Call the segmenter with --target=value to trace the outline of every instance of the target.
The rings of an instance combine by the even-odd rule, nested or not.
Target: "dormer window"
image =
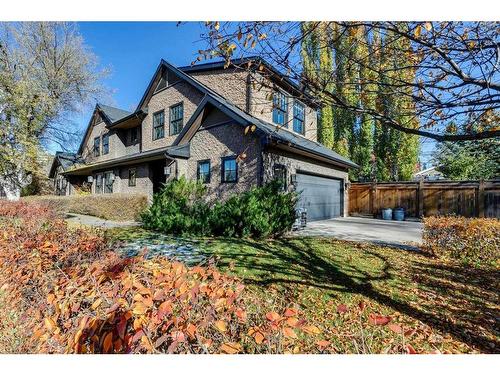
[[[305,106],[300,102],[296,100],[294,101],[293,112],[293,130],[298,133],[303,134],[304,134],[305,112]]]
[[[279,91],[275,91],[273,95],[273,122],[278,125],[283,126],[287,126],[287,116],[288,108],[287,97],[283,92]]]

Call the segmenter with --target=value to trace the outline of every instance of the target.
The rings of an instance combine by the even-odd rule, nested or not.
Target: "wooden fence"
[[[493,217],[500,218],[500,180],[493,181],[431,181],[409,182],[363,183],[351,183],[349,190],[349,215],[361,215],[380,216],[381,208],[389,208],[404,207],[405,215],[409,217],[417,217],[437,215],[449,215],[453,214],[468,217]]]

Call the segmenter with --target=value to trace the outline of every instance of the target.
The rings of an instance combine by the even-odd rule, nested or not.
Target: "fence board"
[[[416,217],[438,215],[458,215],[468,217],[493,217],[500,218],[500,180],[492,181],[436,181],[412,182],[364,183],[352,183],[349,190],[349,213],[353,215],[368,215],[379,216],[382,208],[389,208],[404,207],[407,217]]]

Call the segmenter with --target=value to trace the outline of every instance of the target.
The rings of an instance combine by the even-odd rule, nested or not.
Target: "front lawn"
[[[220,269],[241,278],[254,297],[272,306],[296,303],[305,314],[323,332],[320,344],[326,352],[349,353],[418,352],[498,352],[500,345],[498,321],[500,311],[498,290],[500,275],[498,268],[474,268],[449,261],[443,262],[412,251],[322,238],[297,238],[281,240],[257,241],[237,239],[192,239],[193,246],[209,258],[214,259]],[[126,241],[147,238],[155,234],[138,228],[121,228],[107,231],[112,239]]]

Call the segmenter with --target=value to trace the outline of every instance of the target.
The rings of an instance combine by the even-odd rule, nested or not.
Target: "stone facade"
[[[196,179],[198,162],[204,160],[210,160],[211,172],[210,183],[207,184],[208,190],[208,199],[212,201],[227,198],[229,195],[247,190],[251,187],[260,184],[261,146],[258,138],[250,134],[244,135],[244,127],[238,124],[232,123],[225,123],[227,124],[207,127],[203,127],[195,134],[191,140],[191,158],[186,161],[180,170],[180,174],[185,175],[189,179]],[[238,182],[234,183],[221,183],[221,162],[223,157],[230,156],[237,156],[240,155],[241,159],[238,163]]]
[[[179,81],[152,96],[147,106],[148,112],[142,123],[142,151],[146,151],[171,145],[178,135],[170,135],[169,122],[169,108],[179,103],[183,103],[183,124],[185,125],[196,109],[203,97],[202,93],[197,90],[184,81]],[[165,137],[153,141],[153,117],[154,113],[165,110]]]
[[[152,198],[154,188],[158,186],[158,173],[163,173],[163,167],[152,160],[162,159],[164,164],[172,167],[172,174],[166,180],[178,177],[183,175],[192,180],[197,179],[198,161],[209,160],[211,169],[210,182],[206,184],[208,189],[207,200],[214,201],[226,199],[229,195],[241,192],[272,179],[273,165],[278,164],[286,166],[288,176],[304,171],[342,180],[346,184],[348,177],[346,169],[287,152],[263,146],[265,142],[256,134],[251,133],[245,134],[245,127],[237,123],[221,110],[212,108],[203,114],[203,120],[200,127],[190,139],[190,157],[186,159],[181,157],[172,160],[162,155],[146,159],[150,161],[124,165],[117,163],[108,168],[102,167],[88,173],[94,177],[91,191],[95,194],[96,176],[108,172],[113,172],[113,193],[144,194]],[[185,80],[178,80],[146,97],[146,102],[140,104],[146,113],[138,131],[139,141],[134,144],[130,143],[130,131],[126,129],[109,129],[97,114],[94,118],[84,143],[82,156],[86,164],[105,162],[128,155],[151,151],[170,146],[178,138],[178,134],[171,134],[169,120],[169,109],[179,103],[183,103],[183,127],[188,122],[205,95]],[[259,72],[250,73],[235,69],[219,70],[195,72],[190,73],[194,78],[248,113],[272,124],[272,87]],[[222,160],[226,156],[238,156],[238,181],[234,183],[221,182]],[[315,109],[305,105],[305,137],[316,142],[317,113]],[[164,111],[164,138],[153,139],[153,116],[159,111]],[[293,131],[293,107],[294,99],[291,94],[286,93],[288,105],[288,127],[279,131]],[[109,154],[102,155],[102,135],[109,133]],[[100,137],[101,154],[95,158],[93,152],[94,137]],[[136,171],[136,186],[129,186],[129,172],[132,168]],[[75,193],[72,185],[68,184],[68,194]],[[343,200],[347,203],[347,191]],[[343,204],[346,212],[348,204]],[[79,176],[80,180],[88,177]]]

